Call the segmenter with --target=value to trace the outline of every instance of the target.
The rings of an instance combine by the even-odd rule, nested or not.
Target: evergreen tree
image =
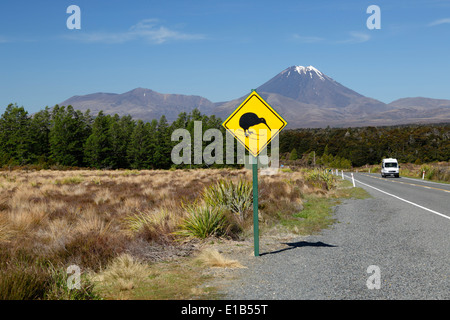
[[[86,142],[84,147],[85,163],[89,166],[99,168],[110,168],[113,164],[110,144],[111,140],[109,136],[111,119],[109,115],[105,116],[102,111],[100,111],[94,121],[92,127],[91,135],[88,138]]]
[[[51,123],[51,119],[50,112],[48,107],[34,114],[31,120],[30,125],[30,134],[32,138],[31,145],[31,149],[32,157],[34,161],[40,164],[44,164],[48,161],[50,154],[49,136]]]
[[[92,120],[90,116],[89,110],[83,115],[80,110],[75,111],[72,106],[68,106],[67,108],[56,105],[52,111],[52,123],[49,134],[50,150],[50,158],[57,164],[69,166],[84,166],[84,144],[91,131],[91,124]]]
[[[155,150],[153,159],[153,163],[156,168],[161,168],[166,169],[170,167],[171,163],[171,148],[172,150],[171,134],[167,120],[163,114],[160,119],[157,125],[156,130],[156,143],[154,148]]]
[[[298,159],[297,150],[294,148],[291,152],[289,158],[289,160],[296,160]]]
[[[150,134],[149,129],[150,125],[145,123],[141,120],[138,120],[131,136],[131,140],[127,152],[129,161],[132,168],[137,169],[147,169],[151,167],[151,147]]]
[[[19,107],[15,104],[9,104],[0,119],[0,143],[1,147],[0,152],[0,158],[1,164],[10,164],[23,165],[29,163],[31,159],[31,147],[30,124],[31,120],[28,116],[28,112],[22,107]]]
[[[173,131],[176,129],[184,129],[187,127],[188,121],[188,115],[185,113],[187,112],[181,112],[178,116],[176,120],[171,124],[171,131]]]
[[[129,163],[127,155],[127,148],[130,142],[134,127],[135,124],[132,118],[128,115],[121,118],[116,114],[115,114],[111,121],[108,134],[109,138],[111,168],[129,168]]]

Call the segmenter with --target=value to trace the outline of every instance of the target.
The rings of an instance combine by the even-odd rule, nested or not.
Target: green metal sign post
[[[287,124],[287,122],[253,89],[250,94],[237,108],[221,125],[242,144],[249,152],[252,163],[253,179],[253,213],[254,235],[254,255],[259,257],[259,232],[258,209],[258,156]],[[259,140],[259,133],[262,128],[265,139]],[[258,140],[258,143],[251,143],[250,141]],[[257,138],[250,138],[250,135],[257,137]]]
[[[253,215],[254,237],[254,254],[255,256],[259,256],[259,231],[258,208],[258,158],[253,156],[252,157],[252,161],[253,181]]]

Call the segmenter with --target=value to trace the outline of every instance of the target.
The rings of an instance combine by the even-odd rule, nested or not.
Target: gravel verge
[[[367,189],[375,198],[360,200],[347,199],[334,208],[334,217],[337,221],[333,226],[316,235],[295,238],[291,235],[280,235],[262,238],[260,242],[261,257],[253,257],[252,241],[228,243],[223,243],[219,248],[224,254],[240,261],[247,268],[241,269],[216,271],[222,275],[210,285],[219,287],[224,299],[255,300],[261,299],[278,300],[308,299],[312,300],[411,299],[450,299],[448,261],[449,263],[449,250],[448,237],[448,225],[437,218],[413,212],[410,206],[381,196]],[[379,290],[373,278],[378,274],[369,268],[375,265],[379,272]]]

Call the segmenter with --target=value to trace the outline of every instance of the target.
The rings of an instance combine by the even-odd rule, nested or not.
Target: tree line
[[[209,117],[201,114],[197,108],[190,113],[182,112],[173,123],[169,124],[164,115],[158,120],[147,122],[140,120],[135,120],[130,116],[106,115],[101,111],[93,117],[89,110],[83,113],[70,106],[65,107],[57,105],[51,109],[47,107],[43,110],[31,115],[22,107],[10,104],[0,118],[0,166],[14,166],[37,165],[42,168],[49,168],[54,166],[71,167],[88,167],[106,169],[167,169],[174,165],[171,160],[171,150],[178,142],[171,142],[171,136],[173,131],[178,128],[187,129],[193,138],[194,121],[202,121],[202,132],[212,128],[223,130],[221,119],[214,116]],[[203,165],[191,165],[191,167],[198,167]]]
[[[165,116],[148,122],[134,119],[130,116],[106,115],[101,111],[93,117],[89,110],[83,113],[70,106],[57,106],[45,109],[31,115],[22,107],[10,103],[0,118],[0,167],[36,165],[42,168],[50,168],[54,166],[71,167],[87,167],[105,169],[167,169],[171,167],[203,167],[207,164],[174,165],[171,160],[172,148],[180,142],[170,140],[173,132],[177,128],[188,129],[193,140],[194,134],[194,121],[202,121],[202,133],[211,128],[218,129],[226,136],[220,117],[202,115],[197,108],[189,113],[181,112],[175,121],[169,124]],[[282,130],[280,134],[279,148],[281,160],[293,160],[302,159],[305,164],[324,165],[339,168],[359,167],[368,164],[379,164],[384,157],[394,157],[400,161],[419,164],[437,161],[450,161],[450,123],[429,125],[410,125],[383,127],[336,128]],[[227,166],[214,164],[215,167]],[[203,148],[207,144],[203,141]]]
[[[396,158],[403,163],[414,163],[419,164],[440,161],[450,161],[450,123],[417,125],[406,125],[379,127],[336,128],[283,130],[280,134],[280,153],[284,154],[284,158],[293,160],[302,158],[311,163],[314,155],[317,160],[332,166],[333,161],[342,162],[342,167],[347,167],[350,160],[352,166],[357,167],[367,165],[379,164],[383,158],[390,157]]]

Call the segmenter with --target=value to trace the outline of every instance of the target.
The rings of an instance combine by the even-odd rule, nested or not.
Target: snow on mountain
[[[293,67],[295,71],[296,72],[301,75],[302,73],[306,75],[307,74],[309,75],[312,80],[313,74],[319,77],[320,80],[325,81],[325,79],[323,76],[322,72],[319,71],[319,70],[312,66],[305,67],[303,66],[295,66]],[[287,76],[289,76],[292,70],[291,69],[293,68],[289,68],[284,71],[284,72],[288,72]]]
[[[364,96],[342,85],[326,75],[313,66],[303,67],[305,66],[291,66],[257,88],[258,92],[277,94],[284,96],[305,104],[315,105],[320,108],[327,109],[345,109],[349,112],[355,111],[366,114],[386,110],[386,105],[382,102]]]
[[[364,96],[352,90],[337,82],[313,66],[302,66],[296,65],[283,70],[255,90],[286,119],[290,128],[332,126],[336,127],[349,126],[388,125],[403,123],[449,121],[450,101],[425,98],[408,98],[400,99],[389,104]],[[120,115],[130,114],[133,118],[146,120],[157,119],[164,114],[169,121],[175,120],[180,112],[189,112],[197,107],[203,114],[216,116],[226,119],[244,100],[247,95],[227,102],[214,103],[200,96],[173,94],[162,94],[149,89],[139,88],[120,94],[99,93],[81,96],[74,96],[59,105],[71,105],[75,108],[83,111],[89,108],[94,115],[101,109],[106,114],[112,114],[116,113]]]

